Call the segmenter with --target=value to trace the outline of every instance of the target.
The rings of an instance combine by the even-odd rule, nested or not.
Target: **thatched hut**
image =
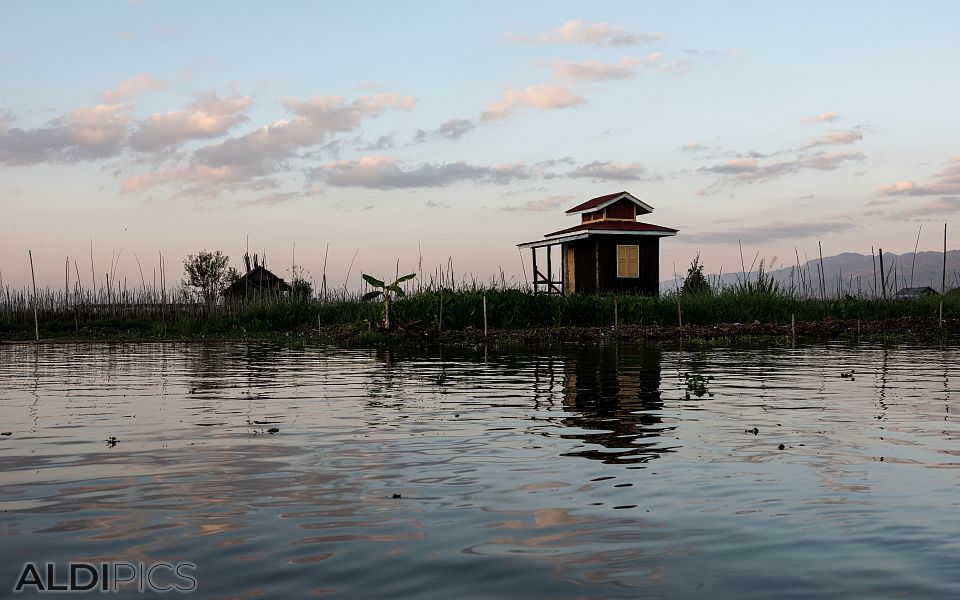
[[[259,265],[248,271],[223,291],[224,301],[242,301],[248,299],[271,298],[287,294],[291,291],[291,286],[263,266]]]

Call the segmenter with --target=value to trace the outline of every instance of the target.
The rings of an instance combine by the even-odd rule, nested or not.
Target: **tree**
[[[212,305],[221,292],[227,279],[227,266],[230,258],[220,251],[212,252],[202,250],[196,255],[189,255],[184,261],[185,277],[181,284],[186,288],[192,288],[207,303]]]
[[[388,284],[371,276],[366,274],[362,274],[362,278],[370,285],[379,289],[366,293],[361,299],[365,301],[374,299],[382,296],[383,300],[383,329],[390,330],[391,326],[390,313],[391,293],[401,297],[405,296],[404,291],[399,286],[399,284],[412,279],[417,275],[411,274],[400,277],[393,282]]]
[[[242,278],[241,274],[233,267],[229,267],[226,272],[224,282],[224,287],[228,287],[233,284],[239,282]]]
[[[699,252],[692,262],[682,286],[681,291],[682,295],[701,294],[708,294],[712,292],[711,288],[709,283],[703,274],[703,265],[699,263]]]
[[[290,285],[291,289],[290,294],[292,298],[307,301],[313,296],[313,287],[311,283],[307,278],[308,272],[301,266],[293,265],[291,270],[286,270],[291,274]]]

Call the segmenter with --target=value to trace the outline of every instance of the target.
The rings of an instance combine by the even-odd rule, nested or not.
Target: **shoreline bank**
[[[938,339],[960,335],[960,319],[946,319],[941,323],[932,317],[902,317],[880,320],[835,319],[796,322],[793,326],[762,322],[697,325],[647,325],[625,324],[617,326],[551,326],[488,330],[487,334],[475,327],[442,331],[413,326],[400,326],[392,331],[383,331],[360,324],[313,327],[302,326],[287,330],[280,329],[252,332],[171,336],[154,336],[137,329],[87,327],[78,332],[65,332],[35,340],[26,331],[0,338],[0,344],[145,343],[214,343],[279,342],[324,343],[345,346],[373,346],[390,344],[415,345],[474,345],[509,342],[529,345],[561,343],[594,343],[602,341],[643,341],[705,343],[739,340],[767,341],[860,339]]]

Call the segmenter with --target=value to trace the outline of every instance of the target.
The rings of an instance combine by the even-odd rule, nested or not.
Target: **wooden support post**
[[[534,293],[538,293],[538,273],[537,264],[536,247],[531,248],[532,256],[533,280],[533,289]]]
[[[795,315],[791,313],[791,337],[794,338],[796,337],[795,328]]]
[[[614,300],[614,329],[616,330],[618,327],[618,301],[615,297]]]
[[[601,293],[600,282],[600,271],[599,248],[599,241],[596,239],[594,243],[595,247],[595,286],[594,293],[597,294]]]
[[[546,250],[547,266],[546,281],[547,279],[547,293],[551,295],[553,291],[552,276],[552,246],[548,245],[545,249]]]
[[[441,287],[440,291],[439,304],[438,327],[438,331],[442,333],[443,315],[443,288]]]

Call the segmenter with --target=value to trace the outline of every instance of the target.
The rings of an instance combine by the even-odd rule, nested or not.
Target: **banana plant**
[[[362,277],[371,287],[378,288],[365,294],[362,298],[363,301],[376,299],[382,297],[383,301],[383,327],[386,331],[391,329],[391,321],[390,317],[391,311],[391,296],[403,297],[406,293],[398,285],[414,278],[416,274],[412,273],[398,278],[392,283],[388,284],[367,274],[362,274]]]

